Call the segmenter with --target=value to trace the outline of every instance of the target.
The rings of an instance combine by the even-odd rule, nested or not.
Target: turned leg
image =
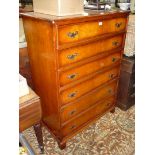
[[[66,142],[58,142],[58,145],[61,150],[65,149],[66,147]]]
[[[115,112],[115,108],[114,108],[109,112],[114,113]]]
[[[37,123],[39,124],[35,124],[34,127],[33,125],[35,132],[39,145],[40,149],[41,149],[41,153],[44,153],[44,150],[43,139],[41,125],[41,123]]]

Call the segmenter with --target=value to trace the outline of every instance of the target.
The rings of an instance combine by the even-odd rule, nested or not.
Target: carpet
[[[135,147],[135,108],[133,105],[129,110],[125,111],[123,111],[118,108],[116,108],[115,113],[108,113],[103,116],[97,121],[89,126],[89,127],[78,134],[67,142],[67,146],[64,150],[60,150],[56,142],[48,131],[44,126],[43,129],[43,136],[45,147],[45,154],[48,155],[134,155]],[[23,132],[23,133],[30,144],[35,151],[37,155],[39,155],[40,149],[39,151],[38,144],[34,131],[32,127]]]

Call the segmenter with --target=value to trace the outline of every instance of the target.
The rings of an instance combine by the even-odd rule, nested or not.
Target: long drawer
[[[103,73],[100,70],[99,74],[98,74],[94,77],[77,85],[76,85],[73,87],[63,91],[64,92],[61,92],[60,96],[62,104],[64,104],[72,101],[76,99],[86,93],[110,80],[111,80],[118,76],[119,72],[119,68],[118,66],[116,67],[111,69]]]
[[[112,81],[110,84],[109,84],[103,87],[99,87],[101,88],[94,90],[96,91],[93,91],[87,95],[86,95],[82,97],[78,100],[68,105],[68,104],[62,107],[61,112],[61,118],[62,122],[64,122],[72,118],[81,112],[89,108],[97,102],[103,99],[108,96],[110,96],[116,93],[117,84],[117,80]]]
[[[82,125],[90,121],[92,121],[90,120],[105,112],[114,105],[115,97],[113,97],[115,96],[111,97],[107,99],[100,102],[93,107],[91,108],[86,112],[81,115],[77,118],[72,120],[71,122],[67,123],[64,125],[63,124],[62,132],[63,136],[65,136],[70,133],[74,131],[74,130],[78,128]]]
[[[96,36],[98,36],[104,34],[125,30],[126,22],[126,18],[116,18],[114,19],[109,19],[97,21],[93,21],[81,23],[77,23],[76,25],[71,25],[59,26],[58,29],[58,44],[61,45],[66,43],[70,43],[86,39]]]
[[[67,71],[63,72],[60,73],[60,85],[62,86],[66,84],[79,79],[83,77],[84,76],[88,75],[99,70],[111,65],[120,60],[121,56],[121,52],[117,52],[119,53],[115,53],[108,56],[100,59],[93,62],[88,63],[79,67],[71,69]]]
[[[58,55],[59,63],[60,67],[73,63],[77,62],[84,59],[98,54],[101,53],[121,47],[123,39],[123,35],[120,35],[106,39],[95,42],[90,44],[90,43],[85,45],[79,46],[74,47],[59,51]]]

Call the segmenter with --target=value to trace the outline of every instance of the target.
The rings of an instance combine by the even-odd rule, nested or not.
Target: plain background
[[[136,57],[136,121],[136,141],[135,139],[136,147],[136,155],[155,155],[155,0],[144,1],[146,0],[137,0],[136,3],[136,41],[136,51],[135,49]],[[18,105],[19,101],[18,94],[19,89],[18,85],[19,59],[19,46],[18,42],[19,24],[18,19],[19,21],[19,2],[20,1],[16,0],[8,1],[1,1],[0,10],[0,75],[0,128],[0,154],[5,155],[14,155],[18,154],[19,148],[18,137],[18,125],[19,127],[18,118]]]

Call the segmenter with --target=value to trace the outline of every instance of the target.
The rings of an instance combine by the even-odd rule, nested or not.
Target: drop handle
[[[112,59],[112,62],[115,62],[116,60],[116,58],[114,56]]]
[[[77,75],[78,74],[70,74],[72,75],[68,75],[69,80],[70,79],[74,79]]]
[[[76,92],[74,92],[70,94],[67,96],[70,98],[72,98],[76,96]]]
[[[117,28],[118,28],[122,25],[121,21],[120,23],[116,23],[115,26]]]
[[[72,115],[76,113],[76,110],[71,110],[73,111],[69,112],[69,115]]]
[[[73,125],[69,128],[71,129],[75,129],[76,127],[76,125]]]
[[[67,36],[71,38],[75,38],[76,36],[77,34],[78,36],[78,31],[74,31],[76,32],[71,32],[67,33]]]
[[[113,46],[118,46],[119,44],[119,42],[117,41],[115,41],[113,42],[112,43]]]
[[[68,60],[69,59],[70,60],[74,60],[75,58],[76,56],[77,58],[78,53],[73,53],[75,54],[67,55]]]

